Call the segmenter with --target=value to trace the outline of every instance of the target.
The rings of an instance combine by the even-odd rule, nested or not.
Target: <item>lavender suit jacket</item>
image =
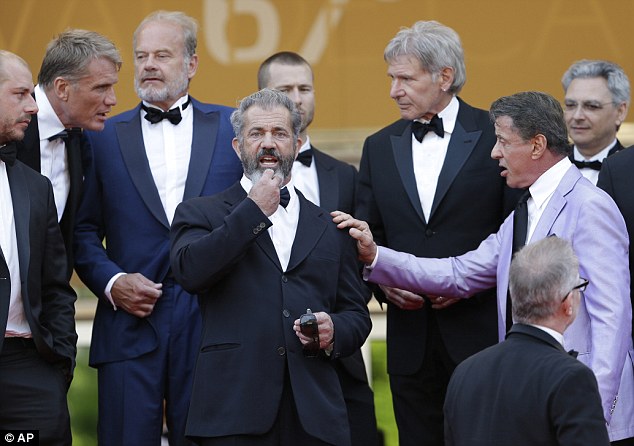
[[[561,180],[538,222],[530,241],[535,241],[553,235],[569,240],[579,260],[581,276],[590,280],[576,319],[564,334],[565,348],[579,351],[578,359],[592,369],[597,379],[611,441],[634,437],[634,383],[631,326],[632,310],[629,296],[628,237],[624,221],[617,207],[611,198],[584,178],[576,167],[571,166]],[[365,272],[367,280],[420,293],[466,298],[477,292],[497,285],[499,340],[504,340],[506,328],[506,302],[512,246],[513,219],[511,214],[496,233],[484,240],[477,249],[461,256],[442,259],[425,259],[381,247],[375,267]]]

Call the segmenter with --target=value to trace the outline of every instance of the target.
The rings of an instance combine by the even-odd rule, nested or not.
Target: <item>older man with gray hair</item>
[[[299,136],[301,117],[292,100],[279,90],[263,89],[242,100],[232,119],[236,136],[232,145],[244,165],[244,174],[241,180],[219,195],[197,198],[181,203],[177,209],[171,233],[171,265],[176,279],[190,292],[199,294],[203,323],[203,334],[197,362],[186,434],[202,445],[350,445],[351,440],[346,408],[333,360],[349,355],[362,345],[371,327],[364,291],[358,272],[354,249],[346,235],[332,224],[328,213],[308,200],[292,186],[291,169],[301,143]],[[304,319],[313,321],[314,332],[308,333],[299,323]]]
[[[596,184],[603,160],[624,148],[616,136],[621,125],[626,119],[630,101],[630,85],[628,77],[620,66],[612,62],[601,60],[580,60],[571,65],[561,78],[565,94],[564,105],[564,115],[569,134],[574,144],[570,159],[590,181]]]
[[[574,321],[588,281],[579,277],[577,259],[569,242],[556,237],[548,237],[525,247],[514,256],[510,272],[510,290],[515,321],[505,341],[476,354],[466,360],[457,367],[450,381],[444,406],[445,420],[445,440],[447,446],[481,446],[504,445],[523,446],[608,445],[609,441],[603,417],[596,380],[591,370],[565,351],[563,345],[563,331]]]
[[[25,134],[24,140],[18,143],[18,159],[50,179],[53,185],[58,218],[65,244],[67,260],[67,274],[70,279],[73,268],[72,242],[75,217],[82,192],[84,175],[90,160],[90,154],[81,138],[82,129],[101,131],[108,114],[116,103],[114,87],[118,80],[118,74],[122,61],[118,50],[108,38],[95,32],[79,29],[70,29],[58,35],[48,44],[38,77],[38,83],[33,93],[39,108],[38,115],[34,116]]]

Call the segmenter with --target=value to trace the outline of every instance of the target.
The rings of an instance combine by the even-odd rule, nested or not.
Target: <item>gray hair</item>
[[[434,81],[445,66],[454,69],[454,79],[449,91],[454,94],[459,94],[466,81],[466,70],[464,60],[464,54],[460,39],[457,33],[452,29],[435,21],[418,21],[411,28],[403,27],[388,44],[384,51],[384,59],[388,63],[401,56],[411,56],[418,60],[422,68],[431,74]]]
[[[525,142],[538,134],[544,135],[547,141],[547,147],[553,153],[566,156],[570,153],[571,147],[568,141],[568,133],[560,103],[553,96],[540,92],[531,91],[518,93],[510,96],[501,97],[492,103],[490,110],[490,116],[493,122],[498,118],[506,116],[512,119],[514,127]]]
[[[257,106],[265,110],[270,111],[277,107],[283,107],[289,110],[293,132],[294,142],[299,136],[301,125],[301,115],[292,100],[284,93],[270,88],[265,88],[248,96],[241,100],[237,108],[231,115],[231,122],[235,134],[241,146],[243,141],[244,120],[244,116],[250,107]]]
[[[630,104],[630,85],[629,78],[620,66],[613,62],[602,60],[586,60],[584,59],[576,62],[570,66],[563,76],[561,81],[565,92],[573,80],[579,78],[596,78],[600,77],[605,79],[615,105],[623,103]]]
[[[265,88],[269,84],[271,80],[270,78],[269,67],[274,63],[293,66],[304,65],[308,67],[311,71],[312,76],[312,68],[308,61],[307,61],[300,55],[294,52],[287,51],[283,51],[274,54],[267,58],[259,67],[257,76],[259,89]]]
[[[579,263],[569,241],[553,236],[527,245],[515,254],[511,264],[509,282],[510,292],[512,303],[512,311],[514,320],[521,323],[536,324],[552,316],[560,305],[562,300],[573,288],[579,280]]]
[[[168,22],[181,27],[183,35],[185,50],[185,59],[187,63],[195,53],[196,55],[198,25],[197,21],[193,18],[180,11],[172,11],[158,10],[145,17],[136,29],[133,35],[133,47],[136,48],[138,35],[144,26],[149,23],[161,21]]]
[[[0,49],[0,84],[8,80],[9,80],[5,67],[6,63],[12,60],[22,65],[31,71],[26,61],[19,56],[11,52],[4,50]]]
[[[45,89],[51,88],[56,77],[62,77],[71,82],[75,82],[88,73],[88,66],[93,60],[104,58],[112,62],[119,71],[122,60],[119,52],[112,41],[98,33],[81,29],[70,29],[61,33],[49,43],[38,75],[38,83]]]

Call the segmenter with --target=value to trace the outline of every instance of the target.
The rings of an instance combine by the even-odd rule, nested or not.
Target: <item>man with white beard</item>
[[[197,70],[197,23],[182,12],[157,11],[145,18],[134,33],[135,90],[142,101],[136,108],[109,119],[102,133],[85,132],[93,153],[93,165],[86,175],[84,193],[75,230],[76,271],[82,280],[99,299],[91,342],[90,365],[98,369],[99,414],[98,435],[100,445],[159,445],[165,411],[170,446],[188,444],[184,434],[194,364],[199,344],[201,325],[197,299],[175,282],[169,266],[169,232],[176,205],[188,198],[218,193],[242,178],[242,165],[230,145],[234,135],[229,118],[232,108],[199,102],[188,95],[188,87]]]

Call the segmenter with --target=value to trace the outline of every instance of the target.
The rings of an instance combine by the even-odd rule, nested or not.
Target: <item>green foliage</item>
[[[88,366],[88,347],[78,347],[77,365],[74,374],[74,378],[68,393],[68,401],[71,420],[71,426],[74,446],[92,446],[97,445],[97,375],[96,370]]]
[[[373,388],[375,400],[375,409],[378,427],[383,433],[385,441],[385,446],[398,446],[398,433],[395,421],[392,403],[392,399],[387,372],[386,341],[371,341],[371,349]]]

